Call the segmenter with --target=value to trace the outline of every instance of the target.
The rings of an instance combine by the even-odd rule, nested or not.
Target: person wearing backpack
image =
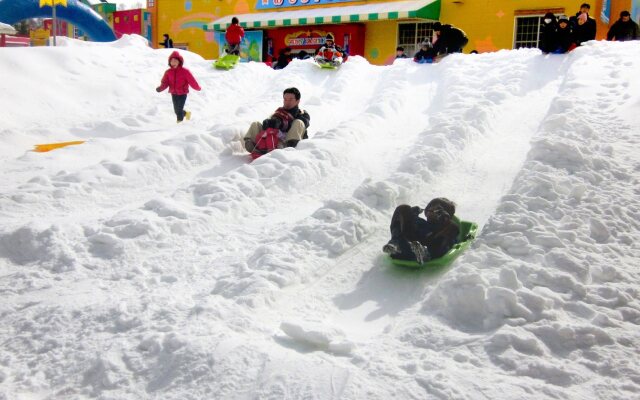
[[[279,108],[268,118],[261,122],[255,121],[251,124],[247,132],[244,137],[244,146],[247,151],[251,153],[259,144],[257,138],[267,130],[277,130],[278,140],[273,143],[274,148],[266,149],[269,151],[275,148],[292,147],[296,147],[300,140],[307,138],[307,129],[310,124],[310,116],[306,111],[299,108],[299,104],[301,97],[300,91],[296,87],[291,87],[283,90],[283,106]]]
[[[426,220],[420,217],[422,211],[418,206],[400,205],[395,210],[390,224],[391,240],[383,247],[383,251],[396,259],[417,261],[420,265],[432,259],[441,257],[447,253],[458,240],[459,226],[451,220],[455,212],[455,203],[445,198],[434,198],[429,202],[424,211]]]

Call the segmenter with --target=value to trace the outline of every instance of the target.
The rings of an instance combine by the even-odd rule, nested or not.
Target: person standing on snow
[[[168,48],[173,48],[173,41],[169,36],[167,33],[163,34],[163,38],[164,38],[163,42],[158,43],[163,47]]]
[[[638,24],[631,20],[629,11],[621,11],[619,20],[614,23],[609,30],[607,34],[607,40],[611,41],[613,40],[617,41],[621,41],[640,40],[640,35],[639,28]]]
[[[558,48],[557,25],[556,19],[554,14],[550,12],[547,12],[544,17],[541,29],[541,36],[539,46],[540,50],[545,54],[557,52]]]
[[[395,58],[398,59],[402,59],[407,58],[407,56],[404,52],[404,47],[398,46],[396,49],[396,54]]]
[[[169,92],[172,96],[173,107],[176,114],[178,123],[182,122],[185,117],[188,121],[191,116],[191,112],[183,110],[185,105],[190,86],[198,92],[202,89],[189,70],[183,67],[184,61],[182,57],[178,51],[173,51],[168,60],[169,68],[164,74],[161,81],[161,85],[156,88],[157,93],[169,88]]]
[[[455,203],[445,198],[435,198],[429,202],[424,211],[427,220],[420,218],[421,208],[407,205],[400,205],[395,210],[390,224],[391,240],[383,247],[383,251],[396,259],[417,261],[420,265],[432,259],[441,257],[447,253],[458,240],[459,226],[451,220],[455,212]]]
[[[244,147],[248,152],[252,152],[256,145],[256,138],[260,132],[268,128],[275,128],[280,130],[278,148],[287,147],[296,147],[298,142],[308,136],[306,131],[310,124],[310,116],[306,111],[299,108],[299,104],[301,96],[300,91],[294,87],[284,89],[283,96],[283,106],[279,108],[268,118],[261,122],[257,121],[252,123],[244,137]]]
[[[572,50],[576,47],[574,37],[570,23],[569,18],[565,16],[560,16],[558,22],[558,26],[556,35],[557,41],[558,46],[557,53],[562,54],[566,53]]]
[[[315,59],[318,63],[331,63],[335,65],[340,65],[344,60],[345,62],[348,55],[341,47],[336,45],[334,40],[334,36],[330,33],[325,37],[325,43],[317,52]]]
[[[233,17],[230,25],[225,34],[225,38],[228,44],[228,48],[225,51],[229,54],[240,55],[240,45],[245,35],[244,30],[239,24],[239,21],[237,17]]]
[[[575,16],[570,18],[571,26],[573,31],[576,44],[578,46],[587,41],[594,40],[596,36],[597,25],[595,19],[589,16],[590,6],[588,3],[583,3]]]
[[[436,36],[436,40],[433,46],[437,55],[441,54],[460,53],[464,47],[468,42],[468,38],[465,33],[465,32],[460,29],[448,24],[442,24],[439,22],[433,23],[433,30]]]

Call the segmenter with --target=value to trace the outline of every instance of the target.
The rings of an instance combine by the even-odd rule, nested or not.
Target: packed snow
[[[320,70],[309,60],[297,60],[277,72],[260,63],[244,63],[229,71],[214,70],[211,60],[183,51],[185,62],[204,90],[190,93],[186,105],[193,118],[177,125],[169,94],[155,93],[171,50],[152,50],[140,36],[128,36],[109,44],[62,40],[58,48],[0,48],[0,296],[0,399],[615,399],[640,397],[640,245],[640,42],[590,42],[567,55],[544,55],[532,48],[475,55],[454,54],[431,66],[400,59],[390,66],[372,66],[362,57],[352,57],[336,71]],[[440,269],[412,270],[391,265],[380,249],[388,241],[390,216],[398,204],[424,205],[439,195],[455,200],[459,218],[480,224],[476,242],[451,265]],[[301,107],[311,114],[310,139],[251,161],[241,144],[250,122],[268,117],[282,102],[282,90],[293,85],[302,91]],[[82,140],[87,142],[43,153],[32,151],[36,144]]]

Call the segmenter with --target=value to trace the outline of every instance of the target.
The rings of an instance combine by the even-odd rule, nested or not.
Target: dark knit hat
[[[620,17],[630,17],[630,12],[625,10],[620,12]]]
[[[439,31],[441,28],[442,24],[439,22],[435,22],[433,25],[433,30],[435,31]]]
[[[328,40],[335,41],[334,38],[334,36],[330,33],[329,32],[326,36],[325,41]]]

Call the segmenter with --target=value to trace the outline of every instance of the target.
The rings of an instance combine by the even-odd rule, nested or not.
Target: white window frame
[[[397,33],[396,47],[400,46],[404,47],[404,52],[407,56],[411,59],[420,48],[420,43],[424,40],[431,40],[433,33],[432,26],[436,21],[413,21],[409,22],[398,22]],[[411,24],[415,25],[415,32],[413,40],[413,43],[403,42],[400,41],[400,25],[409,25]],[[418,26],[418,25],[426,25],[421,31]],[[423,33],[426,35],[423,37],[418,37]]]

